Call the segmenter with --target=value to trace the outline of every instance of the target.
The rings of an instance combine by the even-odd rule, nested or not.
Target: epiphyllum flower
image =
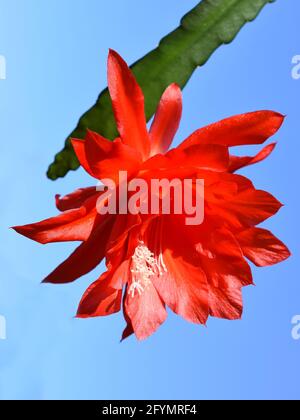
[[[110,51],[108,61],[108,83],[114,112],[120,137],[112,142],[89,130],[84,141],[73,139],[72,144],[82,166],[91,176],[99,180],[106,178],[117,180],[119,171],[127,171],[130,178],[139,177],[148,180],[160,178],[200,178],[205,180],[205,220],[200,226],[186,226],[183,215],[100,215],[95,207],[102,193],[92,187],[80,189],[64,197],[56,196],[56,206],[62,213],[58,216],[30,225],[15,227],[16,231],[40,243],[68,241],[82,241],[81,245],[57,268],[44,281],[48,283],[67,283],[75,280],[92,270],[106,257],[107,270],[86,291],[80,303],[77,316],[81,318],[109,315],[120,311],[122,305],[127,326],[123,334],[123,339],[133,333],[140,339],[148,338],[167,318],[166,306],[190,322],[205,324],[209,315],[229,319],[239,319],[242,313],[242,287],[252,284],[251,270],[246,259],[259,266],[268,266],[284,260],[290,255],[288,249],[269,231],[256,226],[277,212],[282,205],[269,193],[255,189],[250,180],[233,172],[264,159],[274,150],[274,143],[267,146],[254,157],[239,157],[228,154],[231,146],[261,144],[277,132],[283,121],[283,115],[269,111],[255,112],[232,117],[196,131],[179,146],[167,152],[179,125],[182,109],[181,90],[174,83],[164,92],[149,132],[146,127],[143,94],[133,75],[121,57],[115,51]]]

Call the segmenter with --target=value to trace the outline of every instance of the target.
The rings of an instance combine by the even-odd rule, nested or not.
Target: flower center
[[[160,254],[158,260],[154,255],[148,248],[143,241],[139,241],[138,245],[135,249],[135,251],[132,257],[132,263],[131,267],[132,279],[131,284],[129,288],[129,293],[133,299],[136,292],[141,295],[151,282],[151,278],[154,276],[162,276],[167,270],[162,258],[162,254]]]

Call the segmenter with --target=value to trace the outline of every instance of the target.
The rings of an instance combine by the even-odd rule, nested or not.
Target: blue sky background
[[[119,338],[125,322],[120,314],[105,319],[77,320],[73,318],[81,296],[90,282],[97,278],[103,266],[73,284],[65,286],[40,285],[40,281],[70,253],[75,244],[55,244],[44,247],[19,236],[7,227],[39,220],[55,214],[54,195],[67,193],[81,186],[92,185],[92,180],[81,169],[56,182],[49,181],[44,175],[48,165],[79,117],[95,100],[98,93],[106,84],[106,58],[109,47],[116,49],[130,64],[155,46],[161,37],[177,26],[181,16],[196,4],[197,0],[107,1],[99,0],[0,0],[0,51],[7,59],[7,80],[0,80],[1,191],[0,228],[0,313],[7,318],[7,341],[0,341],[0,399],[243,399],[283,399],[300,397],[300,342],[291,338],[291,318],[300,312],[299,245],[299,195],[298,174],[299,166],[300,82],[291,78],[292,57],[300,52],[299,26],[300,2],[280,0],[266,7],[255,22],[247,25],[231,45],[220,48],[205,66],[196,71],[184,92],[184,115],[176,143],[198,127],[233,114],[261,109],[273,109],[288,115],[286,121],[276,139],[280,144],[268,161],[243,171],[253,179],[257,187],[268,190],[286,204],[282,211],[265,225],[289,245],[294,255],[289,261],[274,267],[254,270],[256,286],[244,290],[245,311],[242,321],[232,322],[210,319],[206,328],[189,324],[172,314],[158,332],[145,342],[139,343],[133,337],[120,345]]]

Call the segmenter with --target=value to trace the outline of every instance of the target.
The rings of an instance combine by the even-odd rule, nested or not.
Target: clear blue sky
[[[200,126],[237,113],[261,109],[273,109],[288,115],[284,126],[276,138],[280,144],[269,160],[244,172],[254,180],[256,186],[270,191],[286,204],[279,214],[265,224],[289,245],[294,255],[289,261],[274,267],[254,270],[256,286],[244,290],[245,313],[242,321],[232,322],[210,319],[207,328],[192,325],[171,314],[159,331],[147,341],[138,343],[133,337],[120,345],[119,339],[124,323],[121,314],[105,319],[79,320],[73,319],[80,298],[89,283],[99,275],[99,269],[73,284],[65,286],[40,285],[40,281],[75,248],[73,244],[55,244],[44,247],[15,234],[8,226],[36,221],[55,214],[54,195],[67,193],[81,186],[91,185],[92,181],[81,169],[56,182],[49,181],[45,176],[46,168],[81,114],[94,102],[98,93],[106,84],[106,58],[109,47],[115,48],[130,64],[154,47],[162,36],[177,26],[180,17],[196,4],[197,0],[108,1],[100,0],[0,0],[0,51],[7,59],[7,80],[0,80],[1,191],[0,292],[0,313],[7,318],[7,341],[0,341],[0,398],[69,399],[127,399],[300,398],[300,342],[291,339],[291,318],[300,312],[299,244],[299,195],[298,177],[299,165],[300,81],[291,79],[292,57],[300,52],[299,20],[300,2],[280,0],[266,7],[257,20],[245,27],[233,43],[218,50],[205,67],[198,69],[184,92],[184,114],[177,142]]]

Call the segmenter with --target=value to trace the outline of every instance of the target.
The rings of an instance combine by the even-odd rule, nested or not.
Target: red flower
[[[77,316],[82,318],[108,315],[120,311],[122,304],[127,326],[123,334],[123,339],[134,332],[138,339],[144,339],[154,332],[167,317],[166,306],[189,321],[204,324],[209,316],[238,320],[242,313],[242,287],[252,284],[252,274],[246,258],[258,266],[272,265],[286,259],[290,254],[286,246],[270,232],[256,226],[277,212],[282,205],[268,192],[255,189],[250,180],[234,173],[238,169],[265,159],[276,145],[270,144],[254,157],[239,157],[228,154],[231,146],[262,144],[279,129],[283,121],[283,115],[269,111],[255,112],[232,117],[196,131],[178,147],[167,152],[179,125],[182,109],[181,90],[174,83],[164,92],[149,132],[146,127],[143,94],[133,75],[121,57],[115,51],[110,51],[108,62],[108,84],[120,138],[112,142],[88,130],[85,141],[73,139],[72,144],[82,167],[95,179],[109,178],[118,181],[119,170],[127,171],[130,178],[142,178],[148,182],[155,178],[200,178],[205,180],[205,221],[199,226],[187,226],[183,214],[147,215],[99,214],[96,207],[102,194],[93,187],[80,189],[64,197],[56,196],[56,206],[62,213],[58,216],[30,225],[15,227],[16,231],[40,243],[68,241],[81,241],[82,243],[69,258],[53,271],[44,281],[50,283],[65,283],[72,282],[93,269],[106,257],[107,270],[85,293],[80,303]]]

